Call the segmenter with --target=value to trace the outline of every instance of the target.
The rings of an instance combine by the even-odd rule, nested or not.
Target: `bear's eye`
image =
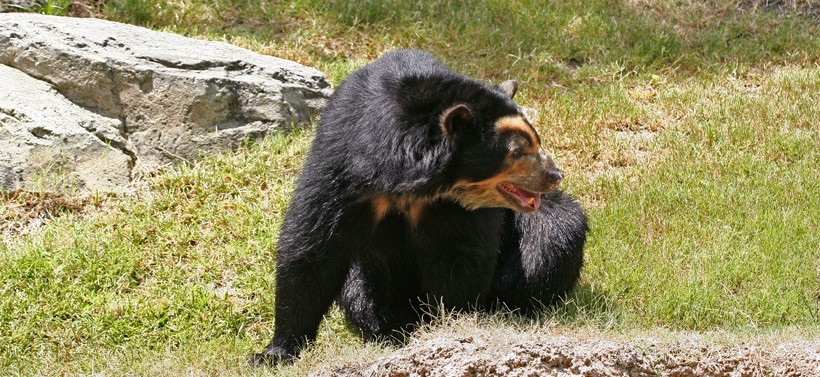
[[[511,152],[511,157],[514,158],[518,158],[522,157],[524,153],[522,148],[514,148]]]

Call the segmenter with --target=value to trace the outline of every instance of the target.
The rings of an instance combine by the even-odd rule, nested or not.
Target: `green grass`
[[[743,87],[750,82],[730,84],[704,83],[682,85],[675,94],[661,95],[657,102],[670,107],[690,110],[686,120],[659,133],[648,152],[660,155],[652,164],[632,164],[622,173],[594,180],[604,205],[593,212],[593,241],[590,247],[586,280],[614,296],[610,299],[642,325],[704,330],[717,327],[760,328],[817,324],[820,320],[818,268],[820,264],[820,222],[815,212],[820,206],[820,133],[820,112],[810,104],[820,98],[820,75],[815,71],[785,71],[761,80],[752,94]]]
[[[6,247],[0,246],[0,269],[4,276],[0,290],[0,335],[5,341],[0,366],[11,368],[22,363],[45,367],[55,361],[70,366],[77,362],[94,373],[94,365],[84,365],[82,360],[103,350],[113,353],[167,351],[206,347],[209,352],[230,346],[230,364],[237,365],[249,349],[238,351],[234,347],[263,327],[253,343],[264,343],[272,314],[274,274],[273,253],[279,221],[308,139],[304,131],[293,135],[270,138],[263,144],[240,153],[208,159],[194,168],[182,167],[152,180],[148,188],[135,197],[122,198],[108,211],[78,222],[70,216],[55,220],[34,237]]]
[[[587,207],[592,225],[581,284],[567,302],[533,322],[505,316],[489,320],[538,327],[551,322],[568,331],[583,329],[622,334],[657,330],[728,331],[749,338],[789,331],[808,337],[820,336],[820,81],[820,26],[803,10],[770,11],[715,2],[662,1],[520,2],[492,1],[461,2],[437,0],[416,4],[405,1],[257,1],[198,0],[193,2],[113,0],[100,11],[104,17],[203,38],[223,40],[264,53],[276,54],[322,69],[336,84],[354,69],[390,49],[404,47],[426,48],[456,69],[494,82],[513,77],[523,81],[518,103],[534,109],[545,144],[568,174],[564,187]],[[107,198],[102,208],[89,214],[59,216],[36,233],[0,245],[0,374],[73,374],[204,375],[267,374],[244,366],[244,357],[264,345],[272,334],[274,262],[278,227],[312,134],[304,129],[291,135],[277,135],[235,153],[206,157],[194,166],[181,166],[151,178],[136,196]],[[389,353],[389,347],[362,342],[348,329],[339,311],[333,311],[320,329],[320,342],[294,365],[276,371],[290,376]],[[13,205],[15,198],[2,196],[0,203]]]

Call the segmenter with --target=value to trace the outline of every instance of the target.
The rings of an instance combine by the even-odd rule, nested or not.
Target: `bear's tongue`
[[[511,194],[513,198],[517,200],[519,205],[523,207],[527,207],[535,209],[538,209],[540,205],[540,194],[531,192],[519,188],[514,186],[505,184],[502,187],[505,191]]]

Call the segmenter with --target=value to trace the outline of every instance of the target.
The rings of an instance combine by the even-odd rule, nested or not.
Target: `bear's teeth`
[[[529,205],[531,206],[535,204],[535,198],[533,198],[531,197],[528,202],[528,206]]]

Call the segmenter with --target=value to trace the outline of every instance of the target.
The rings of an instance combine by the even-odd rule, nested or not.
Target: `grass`
[[[111,0],[99,11],[102,17],[208,39],[224,40],[258,51],[292,59],[324,70],[335,84],[353,70],[391,48],[412,47],[428,49],[456,69],[494,82],[513,77],[522,81],[519,103],[534,110],[545,143],[569,176],[564,186],[588,208],[592,226],[581,284],[567,302],[533,322],[506,316],[488,320],[533,327],[551,326],[619,334],[659,331],[727,331],[745,338],[791,331],[805,337],[820,337],[820,141],[820,32],[812,6],[769,10],[755,2],[624,1],[558,2],[455,1],[435,0],[419,4],[395,0],[350,2],[227,0],[165,1]],[[268,372],[245,368],[243,358],[266,343],[272,334],[274,261],[278,226],[312,135],[309,129],[289,135],[275,135],[259,144],[166,171],[147,181],[134,197],[107,197],[100,210],[54,217],[36,233],[5,240],[0,246],[0,368],[2,374],[205,375],[262,375]],[[371,359],[390,351],[390,347],[362,342],[347,327],[339,311],[333,311],[320,329],[320,341],[294,365],[275,370],[282,375],[297,375],[346,362]],[[5,195],[0,200],[5,213],[20,202],[19,196]]]
[[[607,204],[594,212],[594,244],[589,253],[587,277],[604,291],[615,292],[617,304],[627,306],[635,322],[652,325],[697,329],[720,327],[748,327],[756,329],[782,325],[814,324],[818,322],[818,276],[820,241],[817,216],[813,214],[820,204],[820,155],[817,148],[820,113],[805,102],[805,93],[817,93],[820,85],[816,75],[810,78],[806,72],[788,72],[760,81],[759,93],[750,94],[742,89],[747,83],[724,85],[687,84],[678,87],[681,92],[658,99],[669,106],[692,109],[689,119],[659,132],[649,149],[662,151],[656,162],[630,164],[628,173],[595,182],[605,203],[617,198],[617,205]],[[798,92],[786,82],[801,82]]]

